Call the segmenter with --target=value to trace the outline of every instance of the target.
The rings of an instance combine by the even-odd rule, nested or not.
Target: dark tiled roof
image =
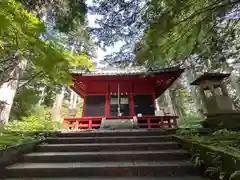
[[[76,75],[89,76],[97,76],[101,75],[106,76],[122,76],[137,75],[154,74],[156,74],[166,72],[172,72],[180,70],[183,70],[178,67],[172,67],[168,68],[158,69],[151,70],[141,66],[137,66],[138,67],[115,68],[109,68],[97,69],[92,71],[86,70],[71,70],[72,74]]]
[[[206,72],[204,73],[191,83],[191,85],[198,85],[203,81],[207,80],[214,81],[220,81],[224,79],[225,78],[230,76],[230,73],[222,73],[216,72],[218,73],[212,73]]]

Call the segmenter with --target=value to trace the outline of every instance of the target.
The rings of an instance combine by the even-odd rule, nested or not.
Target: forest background
[[[148,68],[155,69],[178,65],[185,68],[185,72],[158,100],[160,107],[166,107],[173,113],[180,117],[179,123],[180,127],[198,127],[200,122],[203,118],[205,110],[199,89],[189,85],[193,80],[204,72],[228,72],[232,74],[226,83],[229,95],[233,101],[236,109],[240,109],[239,60],[240,25],[239,16],[239,1],[233,0],[120,0],[106,0],[86,2],[82,0],[53,0],[49,1],[43,0],[1,0],[0,5],[0,83],[1,123],[6,124],[13,129],[26,130],[44,130],[58,128],[62,118],[73,108],[81,113],[82,99],[68,87],[71,83],[70,73],[71,69],[90,69],[97,68],[93,61],[97,56],[98,48],[105,50],[118,44],[117,51],[108,54],[98,63],[110,66],[123,68],[127,66],[144,66]],[[89,16],[94,16],[94,26],[89,25]]]

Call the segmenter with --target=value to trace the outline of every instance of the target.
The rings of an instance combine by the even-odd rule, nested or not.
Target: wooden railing
[[[61,126],[65,129],[66,128],[83,129],[95,129],[100,127],[102,119],[104,118],[102,117],[74,117],[76,118],[72,117],[74,118],[64,118],[63,125]]]
[[[141,128],[173,128],[177,127],[177,120],[178,116],[172,116],[169,115],[165,116],[149,116],[141,117],[137,117],[138,122],[138,126]]]
[[[102,117],[98,116],[100,117],[72,117],[64,118],[62,126],[65,130],[66,128],[71,129],[95,129],[100,128],[101,122],[104,118],[108,119],[112,119],[127,120],[133,119],[133,117],[128,117],[130,116],[124,117]],[[172,116],[166,115],[168,116],[151,116],[135,117],[138,123],[139,128],[175,128],[177,125],[177,116]]]

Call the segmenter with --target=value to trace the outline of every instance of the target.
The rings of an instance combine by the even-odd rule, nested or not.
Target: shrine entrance
[[[130,116],[130,110],[129,99],[127,95],[121,95],[119,96],[110,96],[110,116]]]
[[[134,108],[135,114],[136,116],[141,115],[139,116],[146,115],[155,115],[155,109],[154,100],[152,95],[135,95],[134,98]]]

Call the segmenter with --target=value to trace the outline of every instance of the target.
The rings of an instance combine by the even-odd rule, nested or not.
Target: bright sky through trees
[[[103,60],[105,55],[106,55],[110,54],[114,52],[118,52],[120,48],[124,43],[122,42],[118,42],[113,46],[107,47],[106,50],[104,50],[100,48],[98,48],[97,53],[97,57],[95,61],[98,63],[99,63],[99,61]],[[96,19],[99,18],[100,18],[100,16],[87,14],[88,23],[90,27],[95,27],[98,25],[95,22]],[[92,5],[92,0],[87,0],[86,2],[87,6]]]

